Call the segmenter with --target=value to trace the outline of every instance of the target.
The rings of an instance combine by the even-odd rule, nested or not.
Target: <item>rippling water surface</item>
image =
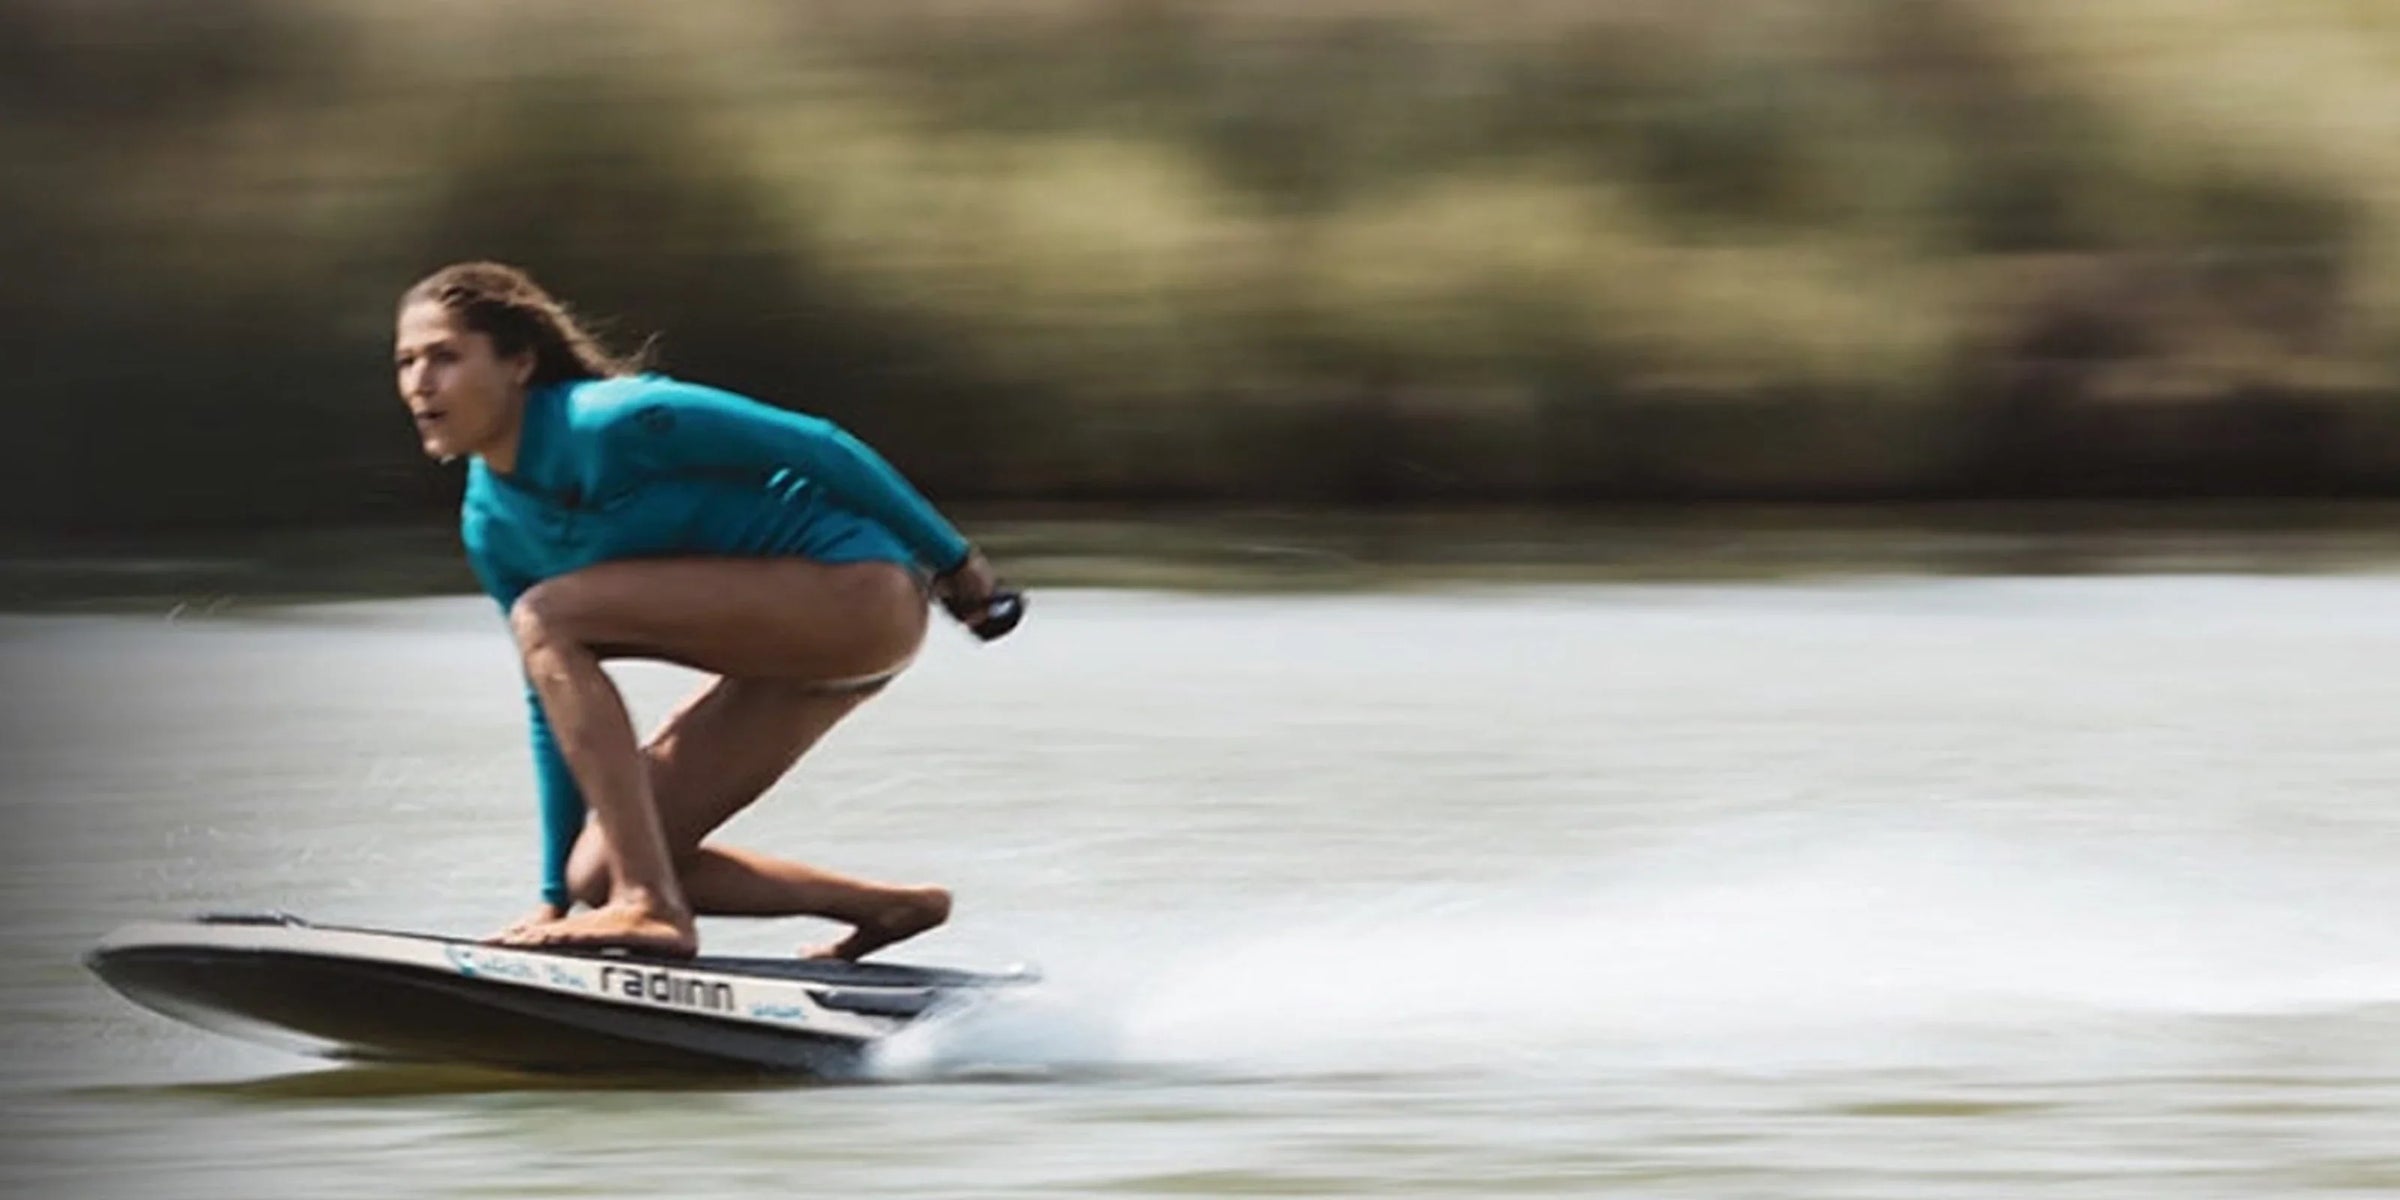
[[[1816,1197],[2372,1195],[2400,1190],[2400,578],[2373,576],[1890,579],[1704,587],[1631,585],[1274,597],[1051,591],[1019,637],[984,649],[951,634],[732,830],[740,839],[866,873],[950,882],[962,897],[957,922],[893,957],[974,966],[1039,961],[1052,982],[1026,1000],[891,1046],[876,1087],[610,1087],[436,1071],[330,1069],[167,1024],[101,990],[75,958],[117,922],[211,908],[286,908],[318,919],[481,932],[524,906],[534,838],[512,660],[489,605],[468,598],[0,622],[7,693],[5,894],[6,1181],[20,1193],[60,1196],[585,1195],[1583,1195]],[[823,938],[826,926],[723,921],[705,930],[713,950],[772,952]],[[694,679],[639,665],[619,675],[646,720],[664,714]]]

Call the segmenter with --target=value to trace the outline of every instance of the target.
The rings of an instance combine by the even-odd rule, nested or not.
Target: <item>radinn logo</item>
[[[668,1006],[730,1012],[735,1010],[734,991],[729,983],[703,981],[659,968],[643,969],[612,966],[601,966],[599,978],[600,990],[627,998]]]

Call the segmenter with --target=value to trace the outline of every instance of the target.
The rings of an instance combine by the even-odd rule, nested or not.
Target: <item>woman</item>
[[[874,452],[831,424],[719,391],[642,373],[609,354],[527,275],[503,264],[469,263],[444,268],[407,290],[399,307],[395,359],[399,388],[429,456],[471,459],[462,513],[463,542],[478,577],[506,612],[523,662],[544,832],[542,904],[491,940],[513,946],[615,947],[678,956],[697,952],[695,914],[826,916],[855,926],[850,936],[815,953],[850,960],[943,922],[951,904],[946,890],[872,883],[702,840],[781,777],[814,742],[908,664],[925,636],[927,583],[952,613],[986,639],[1005,633],[1021,610],[980,554]],[[717,676],[638,747],[624,703],[600,663],[615,656],[673,661]]]

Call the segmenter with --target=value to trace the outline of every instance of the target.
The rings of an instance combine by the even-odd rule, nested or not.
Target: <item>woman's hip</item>
[[[725,676],[861,685],[888,678],[909,663],[923,642],[929,614],[925,577],[911,564],[882,559],[829,562],[800,557],[688,557],[627,558],[603,562],[545,581],[523,594],[510,613],[520,637],[568,637],[604,656],[663,659]]]

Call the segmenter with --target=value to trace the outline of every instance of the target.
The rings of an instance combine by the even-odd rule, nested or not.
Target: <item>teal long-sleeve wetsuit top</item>
[[[682,555],[800,557],[827,563],[890,561],[942,573],[964,563],[970,545],[901,475],[866,445],[828,421],[771,406],[731,393],[652,374],[543,385],[528,392],[514,470],[504,475],[476,458],[470,463],[462,510],[462,536],[470,563],[489,595],[507,612],[524,592],[542,581],[611,559]],[[541,895],[550,904],[567,907],[566,859],[585,821],[585,804],[529,681],[526,694],[543,832]]]

